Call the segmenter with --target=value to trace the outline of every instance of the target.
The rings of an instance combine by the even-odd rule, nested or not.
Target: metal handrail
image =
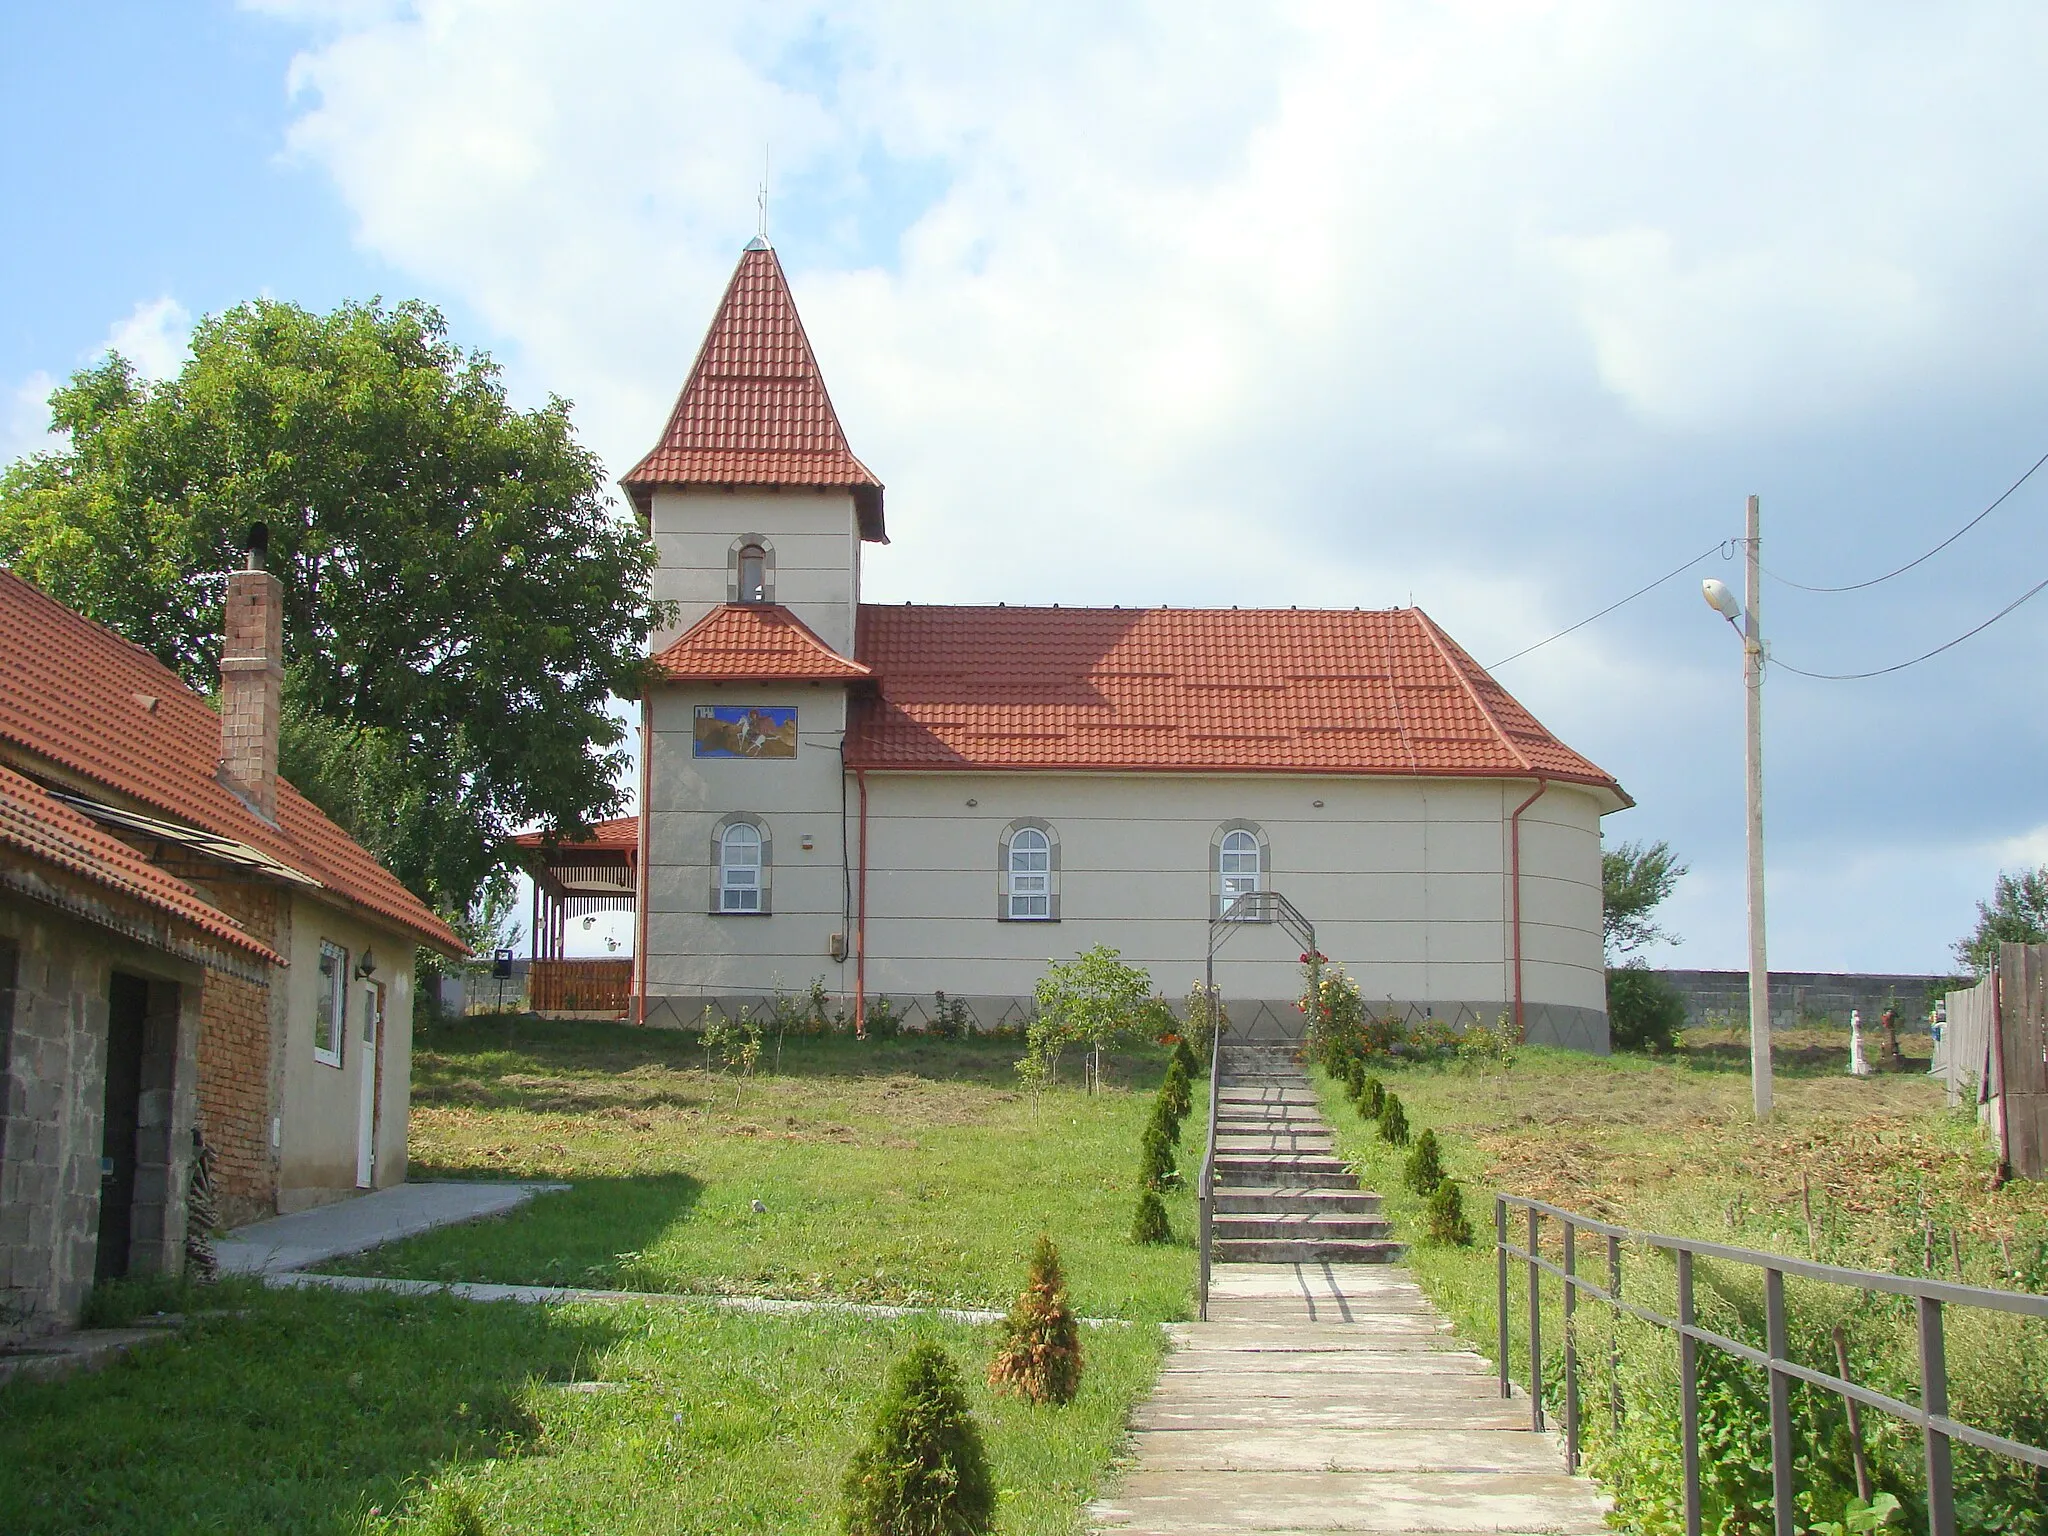
[[[2048,1468],[2048,1451],[1956,1421],[1949,1415],[1942,1307],[1953,1304],[2048,1320],[2048,1297],[1835,1266],[1782,1255],[1621,1227],[1525,1197],[1495,1194],[1498,1376],[1502,1397],[1510,1397],[1508,1288],[1510,1259],[1527,1264],[1531,1424],[1539,1432],[1545,1427],[1540,1277],[1547,1272],[1563,1284],[1566,1466],[1576,1472],[1580,1459],[1580,1393],[1575,1313],[1582,1294],[1623,1314],[1672,1332],[1679,1341],[1684,1518],[1687,1536],[1701,1536],[1698,1348],[1703,1343],[1766,1371],[1769,1383],[1774,1517],[1777,1536],[1794,1536],[1796,1515],[1790,1389],[1794,1380],[1833,1392],[1849,1403],[1868,1406],[1915,1426],[1924,1436],[1930,1536],[1956,1536],[1951,1441],[1958,1441],[2037,1467]],[[1846,1379],[1803,1366],[1791,1359],[1784,1282],[1787,1275],[1860,1290],[1911,1297],[1916,1301],[1922,1400],[1914,1405]],[[1762,1350],[1698,1325],[1694,1305],[1694,1259],[1699,1257],[1761,1269],[1765,1283],[1766,1347]],[[1674,1319],[1621,1297],[1621,1243],[1673,1253],[1677,1267],[1677,1315]],[[1605,1289],[1578,1275],[1577,1238],[1581,1232],[1605,1239],[1608,1275]],[[1542,1224],[1547,1217],[1562,1223],[1562,1266],[1541,1256]],[[1618,1339],[1610,1348],[1610,1413],[1617,1423],[1621,1413]],[[1508,1242],[1509,1208],[1527,1213],[1527,1247]]]
[[[1310,970],[1311,996],[1319,996],[1321,957],[1316,947],[1314,927],[1286,897],[1276,890],[1262,889],[1241,893],[1210,918],[1204,992],[1212,1030],[1207,1144],[1198,1177],[1198,1319],[1207,1322],[1210,1285],[1214,1176],[1222,1063],[1221,1026],[1222,1012],[1215,980],[1215,953],[1246,924],[1277,922],[1303,944]]]

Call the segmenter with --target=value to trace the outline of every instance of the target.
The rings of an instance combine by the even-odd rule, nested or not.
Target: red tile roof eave
[[[1521,783],[1539,780],[1552,784],[1609,791],[1619,803],[1615,809],[1631,808],[1636,802],[1615,781],[1607,777],[1531,768],[1435,768],[1419,772],[1389,769],[1348,769],[1332,766],[1278,766],[1260,763],[1165,764],[1104,764],[1098,761],[1002,760],[994,758],[971,761],[904,761],[861,758],[850,745],[845,763],[849,771],[911,775],[929,774],[1018,773],[1073,774],[1103,777],[1200,776],[1259,778],[1486,780]]]
[[[226,915],[202,899],[189,885],[157,867],[81,813],[53,798],[36,782],[0,766],[0,803],[43,828],[41,837],[31,843],[15,835],[0,833],[0,844],[13,854],[147,907],[216,943],[224,943],[270,965],[283,966],[288,962]]]
[[[34,777],[89,786],[170,821],[248,844],[317,881],[326,900],[403,931],[428,947],[454,956],[469,952],[455,933],[287,781],[279,779],[278,821],[265,821],[221,783],[216,773],[220,723],[213,709],[155,656],[100,623],[64,606],[10,570],[0,567],[0,630],[10,642],[0,649],[0,738],[27,753]],[[153,727],[112,715],[108,704],[126,694],[139,701],[146,691]]]
[[[697,489],[779,491],[783,490],[848,491],[853,497],[863,542],[889,545],[884,512],[884,486],[861,466],[866,479],[815,481],[811,480],[697,479],[640,473],[646,463],[645,459],[618,482],[628,497],[643,525],[650,523],[653,493],[662,489],[688,490]]]

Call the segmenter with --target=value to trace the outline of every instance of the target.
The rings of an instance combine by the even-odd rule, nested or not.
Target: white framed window
[[[1263,861],[1259,837],[1253,832],[1243,828],[1236,828],[1224,832],[1217,846],[1217,867],[1219,899],[1219,913],[1226,912],[1238,897],[1261,890]]]
[[[999,921],[1052,922],[1060,921],[1060,838],[1050,822],[1027,816],[1011,822],[1001,830],[997,851],[997,896],[995,916]]]
[[[324,939],[320,946],[317,993],[313,1037],[313,1054],[316,1062],[338,1068],[342,1066],[346,1024],[346,1007],[348,971],[348,950]]]
[[[1008,915],[1011,920],[1043,920],[1051,918],[1051,844],[1045,832],[1033,827],[1024,827],[1012,834],[1009,846],[1009,870]]]
[[[718,910],[723,913],[758,914],[765,910],[764,850],[761,830],[751,822],[735,821],[724,828],[718,839]]]

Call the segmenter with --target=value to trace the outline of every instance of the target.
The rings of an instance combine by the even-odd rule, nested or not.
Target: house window
[[[716,911],[728,914],[759,914],[766,911],[766,845],[760,828],[752,822],[736,819],[718,833],[717,886]]]
[[[1059,871],[1060,863],[1059,838],[1050,823],[1034,818],[1021,818],[1004,828],[999,843],[997,918],[1001,921],[1056,922],[1060,917]]]
[[[1228,912],[1232,902],[1242,896],[1260,890],[1264,863],[1260,840],[1255,832],[1241,827],[1224,831],[1217,846],[1219,915]]]
[[[341,1068],[346,1022],[346,1004],[348,965],[348,951],[344,948],[323,939],[320,949],[313,1050],[316,1062]]]
[[[738,600],[743,603],[758,604],[766,601],[765,552],[757,543],[743,546],[739,554],[738,577]]]
[[[1045,833],[1035,828],[1023,828],[1012,835],[1009,851],[1009,917],[1013,920],[1049,919],[1051,915],[1051,876],[1050,843]]]

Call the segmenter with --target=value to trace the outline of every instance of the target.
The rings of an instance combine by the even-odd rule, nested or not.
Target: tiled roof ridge
[[[690,680],[701,677],[717,677],[732,680],[754,680],[744,667],[712,673],[683,671],[683,658],[693,652],[719,654],[712,632],[740,621],[752,621],[758,629],[769,624],[791,631],[787,639],[802,651],[809,651],[817,660],[815,670],[762,670],[760,679],[859,681],[873,677],[872,668],[837,652],[788,607],[780,604],[727,602],[713,608],[654,657],[652,662],[672,680]]]
[[[845,487],[855,491],[864,538],[886,543],[881,504],[882,482],[853,452],[778,257],[765,243],[742,252],[655,445],[619,481],[645,517],[655,486],[699,484]]]
[[[1406,610],[1412,614],[1467,693],[1475,707],[1493,730],[1504,748],[1533,775],[1538,771],[1528,755],[1504,727],[1492,706],[1476,685],[1469,671],[1478,665],[1417,606]]]
[[[636,843],[639,819],[637,814],[602,819],[591,824],[589,836],[581,839],[557,839],[552,845],[556,851],[571,851],[585,849],[618,850],[629,845],[623,840],[613,840],[608,834],[632,830]],[[537,829],[513,837],[511,841],[514,846],[524,849],[542,849],[551,846],[545,830]]]
[[[854,653],[878,672],[880,693],[860,701],[848,738],[848,761],[871,769],[1378,775],[1424,778],[1548,779],[1584,785],[1629,804],[1613,776],[1563,743],[1417,609],[1151,608],[914,604],[861,604]]]

